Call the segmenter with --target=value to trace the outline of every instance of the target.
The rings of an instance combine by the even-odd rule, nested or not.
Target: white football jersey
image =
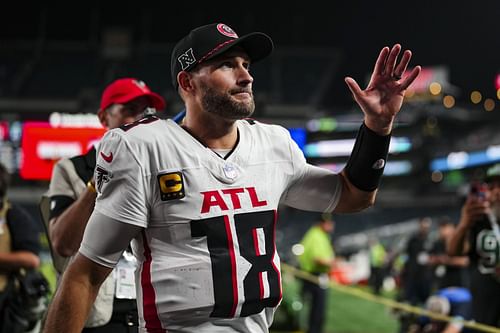
[[[151,117],[107,132],[99,147],[95,175],[98,197],[94,210],[118,221],[145,228],[132,242],[134,252],[140,265],[136,273],[137,297],[141,332],[267,332],[282,295],[279,258],[275,243],[278,204],[282,203],[296,207],[319,211],[332,211],[340,198],[341,186],[337,176],[328,171],[308,172],[313,167],[307,164],[302,153],[283,127],[244,120],[238,122],[238,144],[226,157],[222,158],[197,140],[175,122]],[[308,187],[322,187],[321,191],[310,191]]]

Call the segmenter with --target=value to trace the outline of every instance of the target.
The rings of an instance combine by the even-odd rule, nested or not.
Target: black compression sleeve
[[[370,129],[363,123],[358,132],[354,147],[345,169],[348,178],[351,183],[358,188],[364,191],[373,191],[379,186],[380,180],[384,170],[390,145],[391,135],[381,136]]]

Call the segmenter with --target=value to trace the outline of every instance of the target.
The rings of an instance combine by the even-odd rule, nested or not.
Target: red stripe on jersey
[[[156,298],[155,291],[152,284],[151,273],[151,264],[152,260],[151,251],[148,245],[147,239],[144,230],[142,234],[145,260],[142,265],[141,278],[141,283],[143,298],[143,316],[144,316],[146,331],[152,333],[163,333],[168,331],[162,328],[156,306]]]
[[[264,299],[264,289],[263,272],[259,272],[259,281],[260,295],[260,299]]]
[[[234,245],[233,238],[231,233],[229,217],[226,214],[224,217],[225,226],[228,242],[228,247],[231,263],[231,271],[233,291],[233,302],[231,310],[230,317],[234,317],[236,309],[238,302],[238,288],[237,284],[236,263],[234,249]]]
[[[259,242],[257,233],[257,229],[252,229],[253,238],[254,244],[255,254],[258,256],[262,255],[261,254],[259,248]]]
[[[259,241],[257,231],[257,229],[252,229],[253,238],[254,244],[254,248],[256,256],[260,256],[261,255],[259,247]],[[260,299],[263,299],[264,297],[264,288],[263,273],[261,272],[259,272],[259,281],[260,295]]]
[[[274,214],[273,229],[272,227],[273,233],[273,240],[274,248],[273,259],[277,252],[276,249],[276,242],[275,238],[276,224],[278,218],[277,211],[278,210],[274,210]],[[278,275],[279,284],[280,290],[280,294],[279,298],[281,301],[282,297],[282,289],[281,276],[280,271],[275,264],[274,260],[272,260],[272,265],[274,269]]]

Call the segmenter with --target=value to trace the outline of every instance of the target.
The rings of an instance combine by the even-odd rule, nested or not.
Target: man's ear
[[[98,118],[100,122],[103,126],[103,127],[108,128],[108,121],[106,115],[106,110],[100,109],[99,109],[97,113]]]
[[[178,80],[179,87],[186,91],[189,91],[193,90],[193,85],[192,78],[191,74],[185,71],[180,71],[177,78]]]

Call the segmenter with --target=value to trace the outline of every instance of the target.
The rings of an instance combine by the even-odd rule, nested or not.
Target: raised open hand
[[[414,67],[410,73],[403,77],[412,55],[411,50],[405,50],[398,64],[397,62],[398,56],[401,50],[401,45],[395,44],[391,49],[384,47],[381,51],[377,60],[369,83],[365,90],[362,90],[354,79],[346,76],[345,81],[352,93],[355,100],[365,114],[365,124],[371,129],[381,135],[389,134],[392,129],[392,125],[395,117],[401,108],[406,90],[416,78],[419,74],[421,70],[420,66]]]

